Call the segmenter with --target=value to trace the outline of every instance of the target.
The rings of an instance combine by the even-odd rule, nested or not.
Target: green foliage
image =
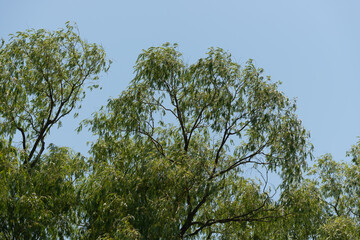
[[[318,179],[317,183],[321,192],[321,198],[325,206],[324,209],[324,224],[321,226],[320,231],[322,238],[320,239],[355,239],[360,233],[360,194],[359,187],[360,179],[359,152],[360,142],[357,142],[346,155],[352,158],[352,163],[349,163],[341,161],[335,161],[330,154],[326,155],[319,159],[317,163],[314,167],[313,172]]]
[[[304,181],[298,186],[291,189],[282,200],[284,203],[285,218],[280,221],[272,223],[268,225],[267,235],[276,234],[275,239],[359,239],[360,229],[360,217],[359,210],[360,204],[359,200],[360,198],[359,185],[360,181],[359,154],[360,141],[352,147],[347,156],[352,157],[352,163],[341,161],[335,161],[329,153],[319,158],[309,172],[310,177]]]
[[[108,68],[104,50],[96,44],[89,44],[81,40],[78,34],[74,31],[74,27],[67,23],[66,28],[51,32],[44,30],[29,30],[11,35],[8,43],[3,42],[0,48],[0,179],[0,239],[63,239],[77,236],[79,232],[79,227],[82,223],[81,213],[78,207],[80,202],[78,190],[78,186],[88,168],[86,161],[80,154],[76,154],[70,149],[49,144],[45,153],[45,140],[51,129],[55,124],[61,125],[61,119],[74,109],[80,106],[79,102],[85,97],[84,86],[93,88],[100,72]]]
[[[284,217],[268,226],[269,232],[275,236],[275,237],[269,239],[317,239],[319,229],[322,225],[324,221],[324,202],[322,201],[321,194],[315,183],[307,178],[298,186],[292,188],[281,200],[283,203],[283,209],[282,209]]]
[[[51,145],[49,148],[49,152],[42,157],[41,162],[31,173],[17,164],[7,162],[10,166],[6,169],[1,169],[0,176],[2,189],[0,191],[1,201],[0,228],[4,239],[43,239],[47,238],[58,239],[62,239],[66,236],[70,236],[76,232],[76,226],[72,224],[77,222],[76,210],[75,206],[79,200],[78,195],[75,188],[80,178],[84,174],[86,164],[83,157],[78,154],[74,154],[68,148],[61,148]],[[2,163],[7,159],[1,159]]]
[[[57,123],[61,126],[60,119],[71,112],[85,96],[84,86],[87,85],[91,88],[96,87],[95,81],[101,71],[108,69],[104,50],[96,44],[89,44],[81,40],[78,34],[74,31],[74,27],[66,23],[66,29],[50,32],[43,29],[37,30],[28,30],[10,36],[9,43],[3,43],[0,49],[0,133],[4,136],[8,136],[10,145],[16,132],[20,134],[22,139],[23,163],[30,163],[32,168],[37,162],[45,147],[44,139],[53,125]]]
[[[184,63],[175,45],[166,44],[160,47],[152,47],[140,54],[135,66],[136,75],[127,90],[115,99],[110,99],[107,107],[95,114],[93,119],[84,121],[99,138],[92,146],[92,162],[93,170],[89,177],[90,181],[84,186],[85,202],[84,208],[87,214],[87,230],[91,240],[108,233],[112,238],[117,230],[122,227],[124,217],[137,230],[141,239],[160,239],[191,238],[205,236],[221,238],[250,236],[254,231],[249,231],[252,222],[259,222],[277,218],[281,215],[275,210],[280,208],[274,205],[266,185],[268,181],[258,182],[247,178],[241,173],[244,167],[258,167],[279,173],[282,179],[282,188],[287,191],[290,185],[299,181],[311,149],[306,132],[295,114],[295,104],[277,90],[278,84],[262,76],[263,70],[255,67],[251,60],[242,68],[232,60],[230,54],[220,49],[210,48],[206,57],[189,66]]]
[[[29,30],[11,35],[8,43],[3,42],[0,51],[0,239],[230,239],[360,239],[360,140],[347,154],[352,163],[335,161],[330,154],[322,156],[310,170],[308,179],[301,178],[307,169],[306,160],[312,157],[308,134],[295,114],[296,105],[278,90],[278,84],[263,76],[263,69],[255,67],[250,59],[243,67],[233,61],[230,54],[219,48],[211,48],[205,57],[190,65],[184,63],[176,45],[165,44],[159,47],[151,47],[140,54],[135,65],[135,77],[128,88],[80,126],[79,131],[85,124],[98,138],[92,145],[89,160],[68,148],[44,143],[53,125],[61,126],[61,119],[78,107],[85,96],[85,87],[96,88],[99,74],[110,67],[100,46],[84,42],[70,24],[66,22],[66,28],[51,32],[44,30]],[[269,186],[268,173],[280,175],[281,183],[275,193]]]
[[[352,219],[344,216],[339,216],[341,217],[334,217],[329,219],[326,224],[323,225],[320,230],[321,234],[321,238],[319,239],[333,240],[354,239],[358,239],[359,237],[359,228],[357,223]]]

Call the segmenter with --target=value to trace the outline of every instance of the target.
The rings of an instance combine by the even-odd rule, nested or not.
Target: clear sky
[[[141,50],[167,42],[178,43],[186,62],[191,64],[204,55],[208,47],[220,47],[230,52],[238,63],[243,64],[250,58],[254,59],[257,66],[265,69],[265,75],[271,75],[274,81],[282,81],[281,90],[290,98],[297,98],[298,114],[304,125],[311,133],[311,140],[315,148],[315,157],[330,152],[337,159],[344,159],[345,152],[355,143],[360,135],[360,0],[292,0],[255,0],[251,1],[231,0],[144,0],[140,1],[132,0],[104,0],[100,1],[86,0],[0,0],[0,38],[8,39],[8,34],[31,28],[44,28],[51,30],[63,27],[66,21],[76,22],[83,38],[90,42],[99,43],[104,47],[113,63],[110,71],[101,77],[102,91],[89,92],[77,120],[69,118],[63,122],[63,129],[53,130],[48,141],[71,147],[77,151],[87,152],[86,141],[91,140],[90,133],[73,134],[79,121],[88,117],[106,103],[109,97],[116,97],[128,84],[133,77],[133,65]]]

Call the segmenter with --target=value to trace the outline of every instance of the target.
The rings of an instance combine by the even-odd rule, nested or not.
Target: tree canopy
[[[267,170],[278,172],[282,179],[283,189],[300,180],[302,170],[306,165],[306,159],[309,154],[308,134],[294,113],[295,105],[277,89],[277,83],[270,83],[270,77],[262,77],[263,70],[255,67],[250,59],[243,68],[232,60],[230,54],[219,48],[210,48],[207,56],[188,66],[183,61],[175,45],[166,44],[160,47],[149,48],[141,53],[135,65],[135,77],[128,88],[117,98],[109,100],[107,107],[95,115],[93,120],[85,121],[99,138],[92,146],[94,170],[91,176],[103,188],[101,194],[123,199],[124,204],[116,204],[107,208],[124,208],[117,211],[134,218],[134,226],[145,239],[151,238],[188,237],[227,231],[231,223],[246,226],[248,222],[266,220],[277,217],[270,194],[267,189],[261,190],[261,184],[244,176],[241,172],[245,165],[262,166]],[[107,184],[118,181],[117,176],[122,176],[125,182],[119,185]],[[104,212],[99,212],[96,218],[113,219],[112,215],[101,216]],[[95,206],[90,206],[90,211],[101,203],[95,202]],[[107,223],[100,221],[100,225],[105,228]],[[94,224],[90,215],[88,224]],[[88,227],[99,229],[98,225]],[[117,228],[110,224],[107,228]],[[127,191],[124,185],[131,186]]]
[[[61,119],[71,113],[79,104],[85,96],[84,86],[97,87],[96,81],[100,72],[108,69],[108,62],[105,58],[105,52],[101,46],[83,41],[77,33],[75,28],[67,23],[66,28],[51,32],[43,29],[37,30],[29,30],[11,35],[8,43],[2,42],[0,50],[0,180],[1,184],[0,193],[0,235],[2,239],[34,239],[61,238],[72,235],[75,230],[75,206],[78,200],[76,187],[77,181],[84,171],[86,162],[82,156],[65,147],[58,147],[52,144],[48,145],[46,155],[44,152],[46,148],[45,139],[54,125],[61,126]],[[17,135],[21,142],[16,140]]]
[[[91,144],[89,155],[74,152],[71,148],[45,142],[54,125],[61,127],[61,120],[79,107],[86,93],[85,87],[96,88],[100,73],[108,70],[109,62],[102,47],[82,40],[75,27],[67,23],[66,28],[54,31],[40,30],[29,30],[11,35],[8,43],[2,42],[0,54],[0,238],[5,239],[356,239],[359,235],[359,177],[360,141],[347,152],[353,163],[334,161],[330,154],[320,157],[310,169],[307,162],[312,159],[312,147],[309,135],[296,115],[296,103],[279,90],[279,83],[275,82],[250,60],[242,66],[234,61],[229,53],[220,48],[210,48],[204,57],[192,64],[185,63],[177,45],[165,44],[142,51],[135,64],[134,78],[126,89],[117,97],[112,99],[89,119],[83,120],[77,131],[88,129],[97,139]],[[269,180],[275,175],[279,177],[278,184]]]

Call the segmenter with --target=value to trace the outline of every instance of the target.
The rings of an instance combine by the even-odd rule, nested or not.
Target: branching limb
[[[270,221],[275,217],[279,217],[277,216],[270,216],[258,217],[254,217],[254,215],[264,208],[266,204],[269,200],[270,199],[268,195],[267,195],[266,199],[263,201],[261,205],[254,209],[247,212],[247,213],[239,215],[233,217],[218,219],[210,219],[205,222],[194,222],[190,225],[200,225],[200,227],[194,231],[194,232],[187,235],[188,236],[192,236],[196,235],[205,228],[211,226],[215,224],[221,224],[231,222],[254,222],[252,221],[265,222]]]
[[[268,145],[268,142],[258,148],[256,151],[251,154],[247,156],[242,158],[235,162],[231,165],[217,173],[215,174],[214,172],[212,175],[209,179],[212,179],[222,175],[225,173],[226,173],[242,164],[249,163],[251,163],[253,158],[259,154],[260,154],[263,149]],[[256,163],[260,163],[258,162],[253,162]],[[266,164],[265,162],[264,164]]]
[[[209,187],[208,184],[205,190],[205,193],[203,197],[200,202],[196,205],[194,209],[189,208],[189,209],[186,220],[180,230],[180,232],[179,234],[181,238],[185,235],[186,231],[193,225],[192,221],[196,214],[200,208],[206,201],[210,194],[209,189]]]

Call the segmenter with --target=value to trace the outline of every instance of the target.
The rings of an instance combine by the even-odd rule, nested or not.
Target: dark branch
[[[260,154],[263,149],[267,146],[268,142],[263,145],[257,150],[251,154],[247,156],[240,159],[225,169],[217,173],[218,174],[213,173],[213,175],[209,178],[211,179],[219,176],[237,167],[242,164],[246,163],[250,163],[252,158],[253,158],[257,155]],[[257,161],[256,163],[258,163]]]
[[[186,219],[183,225],[180,230],[180,232],[179,234],[181,238],[185,235],[186,231],[193,225],[192,221],[196,214],[200,208],[206,201],[210,194],[208,184],[206,187],[205,194],[201,200],[195,207],[192,211],[190,207],[189,210],[189,211]]]
[[[254,217],[255,214],[265,207],[265,206],[269,199],[269,198],[268,194],[265,200],[264,200],[260,206],[244,214],[232,217],[220,219],[210,219],[205,222],[193,222],[192,225],[202,225],[192,233],[187,235],[188,236],[192,236],[196,235],[206,227],[209,227],[215,224],[219,224],[231,222],[247,222],[252,221],[250,222],[259,221],[269,221],[274,218],[279,216],[270,216],[258,217]]]
[[[26,149],[26,138],[24,130],[20,127],[18,126],[16,126],[16,127],[20,132],[22,136],[22,145],[24,152]]]

